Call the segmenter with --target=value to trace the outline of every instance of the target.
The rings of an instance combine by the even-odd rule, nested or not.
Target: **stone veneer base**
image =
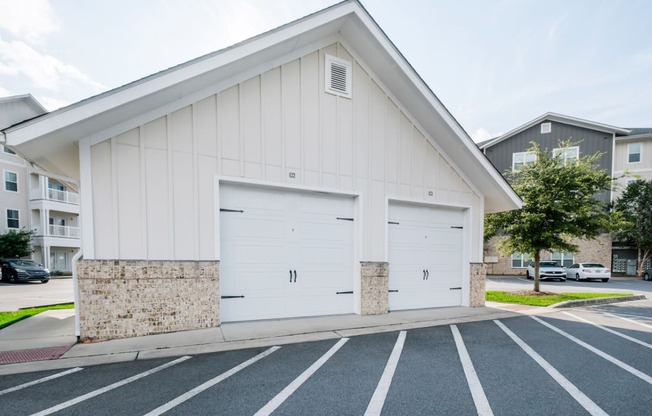
[[[389,263],[385,262],[361,262],[361,315],[378,315],[388,313],[388,290],[389,268]]]
[[[219,261],[159,261],[137,260],[84,260],[77,262],[79,301],[80,334],[82,341],[90,341],[132,337],[214,327],[220,325],[219,268]]]
[[[485,307],[486,291],[486,266],[482,263],[470,263],[470,307]]]

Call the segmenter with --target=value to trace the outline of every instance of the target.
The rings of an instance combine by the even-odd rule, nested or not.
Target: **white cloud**
[[[490,132],[483,128],[478,128],[475,132],[471,134],[471,138],[476,142],[481,142],[498,136],[501,134],[491,134]]]
[[[0,37],[0,75],[17,76],[21,75],[27,77],[33,87],[56,91],[64,85],[74,82],[82,83],[97,90],[103,90],[104,86],[92,80],[72,65],[66,64],[54,57],[40,52],[23,42],[19,41],[5,42]]]
[[[49,111],[53,111],[60,108],[67,106],[72,103],[68,102],[70,101],[63,100],[56,98],[44,96],[40,96],[36,99]]]
[[[0,86],[0,97],[5,97],[10,96],[12,95],[9,90],[6,89]]]
[[[0,28],[4,29],[16,37],[23,39],[30,43],[37,43],[41,41],[45,35],[55,32],[59,30],[59,23],[51,6],[48,0],[0,0]]]

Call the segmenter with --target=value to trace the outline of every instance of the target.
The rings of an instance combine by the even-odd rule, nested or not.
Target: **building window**
[[[4,173],[5,185],[5,190],[8,191],[14,192],[18,192],[18,178],[16,173],[15,172],[5,171]]]
[[[553,252],[551,258],[553,261],[557,262],[560,266],[564,267],[568,267],[572,265],[574,262],[574,257],[573,253],[567,252]]]
[[[557,148],[553,149],[553,157],[558,157],[562,158],[565,164],[571,161],[575,161],[579,159],[579,146],[563,148]]]
[[[631,143],[627,145],[628,161],[628,163],[637,163],[641,161],[641,144],[639,143]]]
[[[6,211],[7,221],[7,228],[17,229],[20,228],[19,214],[18,210],[11,209],[7,209]]]
[[[11,154],[11,155],[15,155],[16,153],[9,148],[5,146],[3,146],[3,149],[4,153]]]
[[[514,268],[526,268],[529,262],[532,260],[532,256],[528,254],[518,253],[513,253],[511,257],[511,267]]]
[[[548,123],[542,123],[541,126],[541,134],[546,134],[551,133],[551,122],[546,122]]]
[[[519,153],[513,153],[512,164],[512,171],[518,171],[524,166],[530,165],[536,162],[536,153],[532,152],[521,152]]]

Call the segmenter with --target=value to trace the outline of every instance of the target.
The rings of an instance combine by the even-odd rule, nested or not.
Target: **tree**
[[[591,239],[599,235],[602,230],[608,227],[608,205],[595,198],[596,194],[610,189],[611,178],[606,171],[596,169],[596,162],[603,154],[590,155],[571,161],[563,157],[574,143],[568,141],[559,143],[561,151],[554,155],[550,152],[541,150],[539,145],[533,142],[528,151],[536,155],[536,161],[522,166],[518,170],[507,172],[506,176],[515,191],[524,201],[523,207],[518,210],[490,214],[485,219],[485,239],[490,238],[501,233],[507,237],[498,243],[498,249],[504,256],[515,252],[532,254],[535,263],[534,284],[534,291],[539,291],[539,264],[542,251],[560,251],[571,252],[577,250],[577,245],[572,243],[573,238]]]
[[[11,230],[1,235],[0,236],[0,257],[5,258],[18,258],[27,257],[31,255],[33,251],[31,247],[31,242],[32,238],[35,233],[31,230],[27,230],[23,228],[19,231]]]
[[[641,277],[643,273],[643,267],[647,259],[652,257],[652,181],[648,181],[640,179],[629,183],[621,196],[615,201],[612,220],[615,239],[635,247],[638,252],[637,259],[638,263],[637,270],[637,276]]]

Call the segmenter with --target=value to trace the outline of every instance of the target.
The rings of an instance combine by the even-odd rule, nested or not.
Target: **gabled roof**
[[[436,144],[485,196],[485,212],[495,212],[519,208],[523,204],[521,200],[388,38],[358,1],[348,0],[227,48],[182,64],[5,130],[6,141],[19,149],[24,156],[47,168],[56,169],[56,164],[49,158],[68,146],[68,151],[77,151],[77,142],[83,138],[98,142],[207,97],[228,87],[337,41],[341,42],[358,59],[369,67],[380,81],[417,121],[429,138],[437,138]]]
[[[23,104],[25,109],[29,109],[32,110],[27,112],[11,113],[14,115],[8,117],[0,116],[0,129],[6,128],[24,121],[27,116],[30,119],[41,115],[47,113],[47,110],[30,94],[24,94],[22,95],[17,95],[5,97],[0,97],[0,107],[11,106],[19,102]],[[16,117],[21,117],[17,119]]]
[[[550,112],[549,112],[524,124],[500,136],[477,144],[480,149],[485,149],[501,142],[521,132],[546,121],[552,121],[584,128],[606,132],[612,134],[626,135],[631,132],[627,129],[573,117]]]

